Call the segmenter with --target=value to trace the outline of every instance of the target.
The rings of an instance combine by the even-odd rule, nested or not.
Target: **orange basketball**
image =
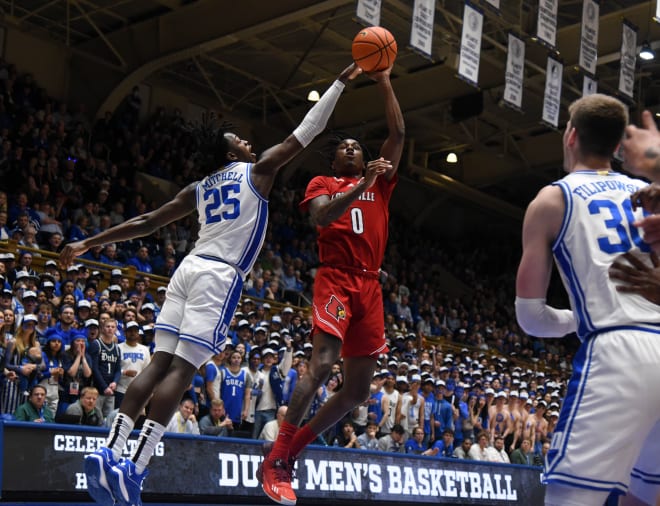
[[[352,56],[356,64],[366,72],[382,71],[392,65],[397,55],[397,44],[392,34],[386,29],[382,27],[377,26],[365,28],[360,31],[355,37],[352,44]]]

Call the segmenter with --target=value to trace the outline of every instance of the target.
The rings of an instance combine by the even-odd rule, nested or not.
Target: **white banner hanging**
[[[631,99],[633,98],[634,94],[635,72],[636,62],[637,28],[624,18],[622,25],[622,35],[619,84],[618,89],[621,93]]]
[[[458,75],[474,86],[478,86],[478,78],[480,58],[481,42],[483,26],[483,13],[475,6],[466,1],[464,9],[463,24],[459,60]]]
[[[506,68],[504,98],[504,103],[517,109],[522,109],[523,82],[524,76],[525,48],[525,42],[520,38],[509,32],[508,37],[508,50]]]
[[[660,1],[656,1],[656,13],[653,21],[660,22]]]
[[[579,62],[579,67],[592,76],[596,74],[598,45],[599,19],[599,2],[596,0],[584,0],[583,6],[580,47]]]
[[[500,0],[486,0],[488,4],[492,6],[493,8],[499,12],[500,8]]]
[[[538,16],[537,21],[537,38],[542,42],[555,49],[556,42],[557,20],[557,16],[558,0],[539,0]]]
[[[597,80],[587,75],[583,75],[583,87],[582,96],[586,96],[594,94],[598,92],[597,84]]]
[[[548,56],[546,71],[546,79],[544,95],[542,120],[556,128],[558,127],[559,116],[561,104],[561,94],[563,70],[563,64],[552,56]]]
[[[356,16],[357,16],[359,22],[369,26],[380,26],[381,8],[381,0],[358,0]]]
[[[414,4],[411,31],[410,44],[413,48],[429,58],[431,58],[434,22],[435,6],[435,0],[415,0]]]

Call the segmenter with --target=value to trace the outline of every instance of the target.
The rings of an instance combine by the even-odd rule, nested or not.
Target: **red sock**
[[[306,446],[312,442],[316,439],[318,435],[311,429],[309,424],[307,424],[302,427],[298,431],[292,441],[291,446],[289,451],[289,455],[297,458]]]
[[[271,462],[277,459],[281,459],[285,461],[288,459],[290,452],[290,448],[295,435],[298,431],[298,427],[285,421],[283,421],[279,429],[278,436],[268,458]]]

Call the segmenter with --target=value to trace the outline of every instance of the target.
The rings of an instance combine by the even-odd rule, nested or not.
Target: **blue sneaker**
[[[90,496],[98,503],[105,506],[111,506],[115,504],[115,499],[108,481],[108,476],[113,468],[117,463],[114,459],[111,451],[107,447],[102,447],[93,453],[86,456],[84,460],[84,467],[87,483],[87,489]]]
[[[144,480],[148,474],[146,468],[140,475],[136,471],[135,463],[128,459],[124,459],[112,468],[108,474],[108,482],[112,490],[116,503],[120,506],[141,506],[141,492]]]

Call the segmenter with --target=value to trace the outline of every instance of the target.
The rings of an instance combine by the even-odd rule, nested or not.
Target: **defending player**
[[[298,381],[277,439],[258,474],[265,492],[276,503],[294,505],[297,499],[291,485],[293,463],[306,445],[339,420],[349,411],[369,397],[369,388],[379,354],[387,351],[384,335],[383,305],[378,272],[384,255],[388,231],[389,201],[397,181],[397,171],[404,143],[404,120],[390,81],[391,68],[371,75],[383,96],[389,134],[381,148],[380,158],[365,165],[361,145],[354,139],[345,139],[338,144],[332,166],[336,176],[317,176],[309,183],[301,208],[309,210],[312,220],[317,226],[319,255],[321,263],[315,279],[313,307],[313,350],[308,374]],[[325,382],[341,351],[344,358],[344,385],[305,426],[298,428],[318,387]]]
[[[346,68],[294,131],[281,143],[265,151],[257,162],[250,143],[234,134],[226,133],[219,139],[215,154],[217,162],[225,165],[200,181],[190,184],[171,201],[154,211],[136,217],[88,239],[68,245],[62,251],[60,261],[66,267],[91,247],[148,235],[163,226],[198,210],[200,225],[199,237],[193,250],[183,261],[170,281],[165,301],[156,326],[156,344],[151,363],[129,386],[105,446],[85,458],[88,491],[98,503],[140,506],[140,493],[149,460],[196,370],[213,355],[224,348],[227,330],[239,300],[244,280],[258,255],[265,236],[268,214],[267,199],[279,169],[312,141],[324,128],[344,87],[345,80],[354,78],[361,71],[353,64]],[[134,453],[129,459],[119,460],[136,419],[151,398],[149,416],[145,422]]]
[[[617,256],[628,251],[641,258],[649,249],[632,223],[641,216],[641,211],[633,212],[630,195],[647,183],[611,171],[610,160],[623,134],[627,121],[627,110],[617,99],[597,94],[581,98],[569,107],[570,118],[563,137],[564,167],[569,174],[552,185],[542,189],[527,210],[523,227],[523,252],[517,278],[516,312],[519,324],[529,334],[541,337],[558,337],[576,331],[583,343],[575,359],[574,371],[548,453],[544,478],[547,485],[545,504],[555,506],[602,505],[611,491],[627,492],[632,470],[635,495],[651,503],[657,490],[657,478],[660,474],[657,456],[660,449],[659,391],[647,387],[660,381],[660,348],[657,344],[660,331],[660,313],[655,306],[638,295],[619,293],[608,277],[608,268]],[[553,255],[571,300],[572,311],[551,309],[545,302],[552,268]],[[633,430],[621,430],[630,422],[630,413],[635,413],[636,424]],[[613,394],[617,400],[617,409],[611,410]]]

